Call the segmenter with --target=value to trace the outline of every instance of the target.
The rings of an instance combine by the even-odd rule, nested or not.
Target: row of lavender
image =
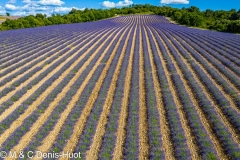
[[[114,28],[110,26],[106,27],[104,23],[105,31],[98,30],[96,29],[92,31],[90,30],[86,33],[90,32],[92,36],[91,36],[83,43],[80,42],[87,38],[86,36],[82,36],[78,39],[73,36],[67,39],[67,43],[72,45],[73,44],[77,46],[72,49],[66,45],[58,48],[62,50],[54,56],[54,52],[49,52],[46,57],[44,50],[43,52],[38,52],[38,56],[42,56],[44,58],[48,57],[52,57],[45,62],[51,66],[23,88],[22,88],[7,101],[3,103],[1,109],[2,114],[6,109],[10,108],[13,103],[17,101],[29,90],[40,82],[45,77],[50,73],[58,66],[62,63],[72,55],[75,54],[75,56],[71,58],[71,60],[41,86],[38,90],[19,106],[17,108],[14,112],[1,122],[1,134],[8,130],[12,123],[32,104],[61,74],[63,72],[73,64],[76,59],[86,52],[87,49],[94,45],[99,38],[103,38],[90,52],[87,56],[86,55],[71,72],[72,74],[64,78],[61,82],[46,98],[32,114],[27,117],[22,124],[22,125],[17,128],[5,142],[0,142],[3,144],[1,149],[9,150],[18,143],[23,135],[28,132],[31,127],[40,115],[46,110],[49,105],[63,88],[63,87],[67,85],[74,75],[82,66],[89,58],[91,55],[98,47],[105,40],[102,36],[106,38],[110,35],[110,31],[117,27],[118,27],[117,31],[121,28],[123,24],[114,25]],[[35,149],[40,144],[40,140],[44,138],[50,131],[56,123],[58,119],[60,114],[64,109],[81,84],[85,77],[89,72],[97,60],[101,55],[104,49],[108,46],[111,41],[113,37],[111,37],[104,45],[101,49],[98,54],[88,67],[79,78],[72,87],[69,91],[68,95],[65,99],[61,101],[53,112],[48,121],[42,126],[41,131],[37,135],[39,141],[33,141],[27,148]],[[89,81],[89,86],[87,86],[81,99],[85,101],[87,100],[89,94],[91,93],[89,89],[92,88],[100,75],[102,68],[103,70],[104,64],[109,58],[111,51],[110,49],[103,60],[102,65],[100,65],[95,75],[91,81]],[[28,77],[24,77],[20,79],[14,83],[16,87],[23,83],[35,73],[40,70],[44,67],[44,65],[39,67],[31,72],[29,72]],[[4,93],[2,97],[6,96],[10,92],[16,90],[12,86],[9,90],[5,88]],[[18,76],[18,74],[24,73],[24,71],[20,70],[21,72],[9,77],[13,79]],[[2,86],[11,81],[11,79],[5,79]],[[73,111],[81,109],[78,104]],[[81,48],[91,40],[91,42],[83,49]],[[34,63],[40,62],[43,58],[38,61],[30,64],[34,67]],[[114,72],[110,72],[108,76],[112,76]],[[63,40],[61,41],[65,41],[64,34],[62,36]],[[54,46],[48,45],[53,48],[57,46],[58,44]],[[115,62],[117,62],[118,58],[116,55]],[[31,68],[31,66],[24,67],[27,71],[27,67]],[[115,45],[118,39],[118,37],[115,41]],[[76,115],[77,112],[71,112]],[[13,70],[8,70],[8,73],[12,71]],[[78,103],[82,106],[82,102]],[[113,50],[114,44],[111,47]],[[54,62],[55,58],[58,60]],[[62,143],[59,141],[58,145]],[[110,82],[106,82],[107,85]],[[71,117],[69,120],[73,120]],[[98,36],[93,36],[95,34]],[[66,136],[66,133],[63,135]]]
[[[239,82],[240,82],[238,73],[239,69],[238,63],[240,62],[238,58],[239,53],[233,52],[226,52],[222,51],[214,46],[215,42],[208,41],[203,37],[199,36],[195,36],[191,33],[191,29],[185,29],[183,32],[180,27],[172,25],[166,25],[154,24],[153,27],[168,45],[171,52],[183,72],[185,77],[189,84],[199,103],[202,110],[205,114],[212,127],[213,132],[215,133],[221,143],[220,143],[224,149],[226,154],[234,159],[238,159],[240,155],[239,144],[234,141],[232,136],[228,129],[221,120],[213,106],[204,93],[198,85],[186,66],[181,59],[179,53],[185,58],[199,78],[223,113],[227,118],[231,125],[233,127],[237,134],[239,134],[239,122],[240,114],[236,111],[240,108]],[[197,61],[216,82],[219,86],[223,88],[224,93],[221,92],[202,70],[202,68],[194,62]],[[210,67],[208,63],[210,63],[224,75],[229,80],[236,86],[236,89],[232,88],[224,78],[218,72],[214,71],[215,68]],[[231,106],[229,102],[223,94],[228,94],[234,101],[237,108]],[[174,44],[178,51],[178,53],[174,50],[173,46],[169,44],[168,39]],[[176,83],[181,83],[181,80],[175,76],[172,80],[178,82]],[[200,137],[193,131],[196,136],[197,136],[198,140],[202,141]],[[188,116],[187,110],[188,112],[193,108],[191,107],[185,111]],[[192,116],[188,119],[191,127],[191,120]],[[176,90],[181,93],[177,85],[176,86]],[[225,65],[230,68],[230,70],[226,69],[227,68],[222,66]],[[185,100],[180,98],[183,103]],[[209,42],[206,44],[203,42],[205,41]],[[199,34],[204,31],[199,31]],[[181,95],[186,98],[182,93]],[[201,134],[200,130],[197,131]],[[230,46],[228,50],[231,50]],[[232,59],[232,62],[228,61]],[[227,61],[229,63],[223,63]],[[232,70],[236,73],[231,72]],[[224,57],[222,56],[224,52]],[[203,58],[205,56],[205,61]],[[202,146],[201,144],[198,145]]]
[[[99,154],[99,159],[111,159],[115,145],[119,115],[121,108],[121,100],[123,96],[123,89],[135,26],[137,29],[133,65],[132,78],[127,120],[124,156],[125,159],[136,159],[139,154],[139,111],[139,74],[140,32],[142,33],[144,60],[145,80],[149,147],[150,145],[149,159],[165,159],[160,128],[161,124],[156,102],[157,97],[154,89],[153,74],[153,69],[150,62],[150,53],[153,56],[161,89],[162,99],[166,113],[167,122],[170,132],[171,142],[173,146],[174,156],[178,159],[190,159],[192,155],[189,150],[188,141],[179,112],[178,99],[191,132],[198,147],[198,154],[204,159],[214,159],[219,158],[211,138],[198,113],[198,108],[203,112],[214,134],[218,139],[226,155],[233,159],[238,159],[240,151],[239,145],[233,138],[231,133],[216,109],[220,109],[224,114],[232,128],[239,134],[240,129],[239,116],[240,99],[239,94],[239,52],[233,47],[238,45],[237,37],[228,35],[228,43],[223,40],[217,43],[215,39],[221,39],[223,35],[206,34],[202,31],[198,33],[191,33],[191,29],[184,29],[179,26],[168,24],[160,24],[166,20],[161,17],[155,16],[131,16],[106,21],[108,25],[101,22],[94,22],[105,27],[79,25],[71,35],[69,29],[62,33],[58,30],[63,26],[56,28],[56,33],[50,34],[53,38],[44,45],[28,47],[21,45],[20,50],[16,47],[20,39],[16,38],[11,46],[8,39],[7,43],[12,49],[7,48],[6,53],[1,53],[2,63],[0,72],[2,79],[0,83],[1,90],[0,99],[5,97],[10,93],[17,92],[1,104],[0,115],[21,99],[30,90],[44,79],[50,73],[67,59],[69,59],[66,64],[40,87],[27,99],[17,106],[12,113],[0,122],[0,135],[3,135],[30,106],[35,103],[37,98],[45,92],[61,75],[65,71],[92,46],[94,46],[89,52],[60,82],[51,92],[23,122],[2,144],[0,149],[9,150],[19,143],[21,139],[31,128],[37,120],[46,110],[58,95],[105,40],[113,32],[115,33],[107,40],[68,91],[65,96],[57,105],[39,130],[34,139],[26,146],[24,150],[36,150],[44,139],[56,125],[61,115],[85,80],[89,73],[110,43],[112,43],[101,63],[88,82],[77,102],[68,116],[50,151],[59,152],[63,150],[67,141],[73,133],[73,129],[82,113],[91,94],[116,45],[120,40],[120,42],[102,85],[86,123],[83,132],[80,136],[74,152],[86,153],[92,142],[96,128],[120,55],[124,54],[123,62],[118,80],[111,111],[108,120],[107,128]],[[128,26],[122,39],[119,38],[124,32],[119,30],[129,23],[134,23],[132,32]],[[49,67],[23,87],[19,87],[31,77],[45,68]],[[47,34],[40,35],[39,44],[44,43],[48,38]],[[130,35],[126,51],[121,51],[128,35]],[[225,95],[229,95],[233,100],[235,107],[231,105]],[[193,93],[198,105],[194,104],[189,92]],[[175,98],[170,84],[173,84],[176,94]],[[31,43],[35,43],[29,36],[25,38]],[[191,91],[184,85],[183,78],[186,82]],[[40,62],[46,60],[44,64],[36,67]],[[222,44],[229,48],[223,51]],[[136,23],[135,18],[139,19],[140,25]],[[224,89],[218,90],[217,84]],[[198,83],[193,74],[197,74]],[[120,33],[117,37],[113,39],[116,33]],[[11,61],[10,56],[17,57]],[[17,77],[26,72],[25,76]],[[81,26],[86,27],[82,32]],[[151,46],[146,45],[148,40]],[[12,83],[9,87],[4,85]],[[2,43],[7,42],[2,38]],[[178,74],[180,69],[182,75]],[[210,96],[206,95],[206,90]],[[210,102],[213,98],[214,103]],[[189,66],[183,60],[186,60]],[[102,39],[96,44],[101,37]],[[191,67],[191,72],[188,67]],[[20,69],[14,72],[18,68]]]

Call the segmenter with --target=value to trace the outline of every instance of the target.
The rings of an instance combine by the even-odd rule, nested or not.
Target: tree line
[[[200,11],[198,7],[192,6],[188,8],[184,8],[180,9],[168,7],[164,6],[165,7],[154,8],[154,13],[158,15],[162,15],[170,18],[180,24],[189,26],[193,27],[197,27],[207,29],[220,31],[225,32],[240,33],[240,8],[237,12],[236,9],[232,9],[228,11],[220,10],[215,11],[208,9],[204,11]]]
[[[77,10],[73,8],[69,13],[64,15],[58,14],[52,14],[49,18],[45,15],[41,14],[31,15],[20,18],[16,20],[10,20],[8,19],[0,25],[0,30],[6,30],[37,27],[52,25],[65,24],[74,23],[87,22],[99,20],[113,17],[116,15],[124,15],[142,13],[151,13],[164,16],[169,17],[176,22],[180,24],[195,27],[197,27],[225,32],[240,33],[240,10],[232,9],[228,11],[220,10],[215,11],[208,9],[204,11],[200,11],[200,9],[194,6],[188,8],[184,8],[180,9],[167,6],[160,7],[147,4],[143,5],[134,4],[128,7],[119,8],[103,9],[91,9]]]

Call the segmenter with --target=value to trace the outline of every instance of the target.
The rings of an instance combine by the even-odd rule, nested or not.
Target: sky
[[[70,12],[72,8],[80,10],[84,10],[86,8],[93,8],[97,9],[101,8],[102,9],[116,7],[121,7],[128,6],[132,4],[146,4],[146,3],[158,6],[164,6],[164,5],[178,8],[194,6],[198,7],[201,10],[211,9],[214,10],[228,10],[233,9],[240,10],[240,0],[227,0],[229,1],[223,0],[106,0],[108,1],[100,0],[0,0],[0,15],[5,15],[7,11],[10,15],[21,16],[26,16],[31,14],[35,15],[36,13],[40,13],[45,14],[49,16],[54,13],[66,14],[66,13]]]

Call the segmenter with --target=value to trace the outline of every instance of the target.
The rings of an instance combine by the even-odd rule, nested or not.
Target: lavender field
[[[81,159],[102,159],[124,159],[128,160],[141,159],[149,159],[154,160],[165,159],[169,160],[174,159],[186,160],[191,159],[228,159],[235,160],[240,159],[240,36],[232,34],[190,28],[173,24],[163,17],[152,15],[133,15],[113,18],[94,22],[71,24],[7,31],[0,32],[0,151],[16,152],[19,156],[22,150],[26,156],[22,159],[28,159],[26,154],[30,151],[46,153],[81,153]],[[65,157],[53,157],[48,159],[68,159]],[[9,155],[6,159],[13,159]],[[32,159],[45,159],[35,157]]]

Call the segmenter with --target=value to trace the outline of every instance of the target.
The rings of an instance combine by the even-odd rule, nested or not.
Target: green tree
[[[199,13],[200,12],[199,8],[195,7],[196,6],[192,6],[188,8],[187,9],[188,12],[192,12]]]
[[[45,26],[52,25],[52,22],[46,18],[44,18],[43,21],[45,25]]]
[[[9,16],[10,16],[10,13],[7,12],[6,15]]]
[[[208,17],[213,17],[214,13],[214,11],[213,10],[207,9],[205,12],[205,16]]]
[[[232,13],[231,17],[229,18],[232,20],[240,20],[240,10],[237,12]]]
[[[228,25],[228,27],[227,31],[235,33],[240,33],[240,20],[234,20],[236,21],[231,21]]]
[[[198,13],[192,13],[194,14],[190,14],[190,24],[191,26],[200,27],[202,25],[203,21],[203,17],[197,14]]]
[[[176,11],[175,13],[174,11],[173,18],[175,21],[179,21],[182,17],[182,13],[180,11]]]
[[[39,13],[38,14],[37,13],[35,17],[38,19],[44,19],[45,17],[45,16]]]
[[[90,20],[90,21],[94,21],[95,19],[95,17],[92,11],[91,10],[88,12],[88,16]]]
[[[187,12],[183,12],[182,16],[179,22],[182,24],[189,25],[190,25],[190,14]]]
[[[25,19],[17,19],[20,20],[23,24],[25,29],[26,28],[30,28],[31,27],[29,21]]]
[[[77,9],[73,8],[72,9],[69,13],[70,14],[76,14],[77,13]]]

